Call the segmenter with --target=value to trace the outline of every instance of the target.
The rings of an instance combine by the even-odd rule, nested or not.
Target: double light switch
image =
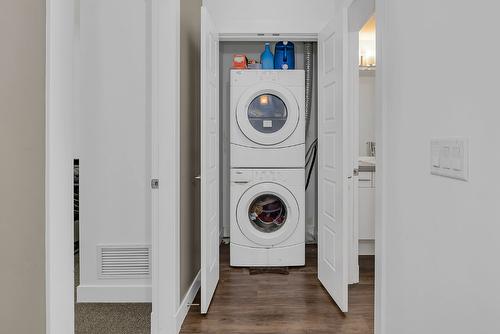
[[[448,139],[435,139],[431,140],[431,174],[453,178],[467,181],[469,176],[468,173],[468,163],[469,165],[468,156],[469,147],[467,138],[450,138]]]

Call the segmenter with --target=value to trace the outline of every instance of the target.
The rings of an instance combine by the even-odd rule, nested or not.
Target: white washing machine
[[[230,266],[305,266],[305,192],[304,169],[231,169],[231,212],[232,216],[230,230]]]
[[[231,167],[279,168],[284,167],[303,168],[305,157],[305,89],[304,70],[231,70],[230,90],[231,130]]]

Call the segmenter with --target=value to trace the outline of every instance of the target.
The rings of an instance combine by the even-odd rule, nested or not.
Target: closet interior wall
[[[220,141],[221,145],[220,150],[220,174],[221,183],[220,202],[220,215],[221,219],[220,232],[221,237],[226,239],[230,237],[230,219],[232,219],[231,213],[229,208],[230,198],[230,113],[235,111],[230,110],[230,72],[234,54],[244,54],[249,58],[260,59],[260,55],[263,51],[265,41],[222,41],[220,44],[220,56],[219,60],[220,78],[220,118],[221,122],[220,135]],[[316,166],[311,175],[311,182],[306,193],[306,242],[315,243],[317,239],[317,183]],[[311,120],[308,133],[306,139],[306,150],[317,137],[317,43],[313,43],[313,87],[311,115]],[[295,58],[296,69],[304,69],[304,42],[298,41],[292,41],[295,45]],[[271,49],[274,53],[274,48],[275,42],[271,42]]]

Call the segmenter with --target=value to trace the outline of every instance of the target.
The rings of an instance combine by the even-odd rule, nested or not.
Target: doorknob
[[[353,176],[348,176],[348,178],[350,181],[353,177],[354,176],[359,176],[359,169],[357,168],[353,170]]]
[[[197,175],[199,176],[195,176],[194,179],[197,180],[201,180],[201,175]]]

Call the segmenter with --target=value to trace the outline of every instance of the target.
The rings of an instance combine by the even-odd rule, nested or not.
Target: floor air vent
[[[109,278],[114,279],[125,278],[129,279],[134,278],[149,278],[151,274],[150,247],[148,246],[99,246],[100,272],[100,278]]]

